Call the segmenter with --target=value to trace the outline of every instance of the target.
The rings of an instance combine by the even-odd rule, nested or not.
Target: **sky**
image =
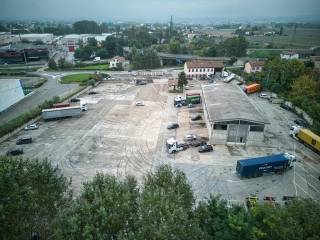
[[[140,21],[147,22],[168,21],[171,15],[177,20],[190,19],[188,20],[205,19],[222,19],[231,21],[235,19],[274,18],[292,18],[308,16],[312,16],[313,18],[320,19],[320,0],[0,0],[0,20],[61,20],[72,21],[82,19],[90,19],[100,21]]]

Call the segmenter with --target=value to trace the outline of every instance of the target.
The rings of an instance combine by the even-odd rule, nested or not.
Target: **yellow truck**
[[[320,153],[320,136],[317,135],[308,129],[299,127],[297,126],[293,126],[290,130],[290,136],[297,138],[299,141],[307,145],[317,152]]]

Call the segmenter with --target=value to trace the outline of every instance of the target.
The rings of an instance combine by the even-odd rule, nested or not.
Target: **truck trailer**
[[[50,120],[63,118],[72,117],[77,117],[81,115],[82,113],[82,108],[79,106],[73,106],[71,107],[55,108],[47,109],[43,109],[42,112],[42,116],[44,120]]]
[[[298,126],[292,126],[290,130],[290,136],[295,138],[301,142],[307,145],[315,151],[315,152],[320,153],[320,136],[317,135],[311,131],[309,129]]]
[[[293,165],[293,162],[296,161],[296,157],[288,153],[283,153],[285,154],[279,154],[261,157],[244,159],[242,160],[238,160],[237,163],[236,170],[237,174],[241,176],[246,178],[259,177],[263,175],[265,173],[281,173],[285,171],[286,169],[290,169]]]
[[[256,83],[253,84],[245,86],[244,90],[246,94],[254,93],[260,91],[261,89],[261,85]]]
[[[186,100],[188,104],[200,104],[201,102],[201,97],[200,93],[194,92],[190,93],[187,93],[186,96]]]

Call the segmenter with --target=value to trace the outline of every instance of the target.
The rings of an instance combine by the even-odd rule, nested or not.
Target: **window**
[[[210,72],[210,69],[208,67],[207,71]]]
[[[202,72],[202,69],[200,67],[200,72]]]
[[[256,125],[258,126],[250,126],[250,131],[253,132],[263,132],[264,130],[264,126],[260,126]]]
[[[214,129],[217,130],[227,130],[227,125],[221,124],[214,124]]]
[[[196,72],[198,72],[198,68],[197,67]]]
[[[194,72],[194,69],[192,69],[192,72]]]

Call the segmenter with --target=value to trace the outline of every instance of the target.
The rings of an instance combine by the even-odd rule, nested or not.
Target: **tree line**
[[[153,172],[147,173],[142,184],[138,184],[134,177],[130,177],[120,180],[113,176],[99,173],[91,180],[83,184],[81,192],[77,195],[73,195],[71,188],[71,180],[63,176],[58,168],[53,166],[46,160],[36,160],[6,157],[2,156],[0,162],[0,239],[70,239],[179,239],[232,240],[237,239],[258,240],[298,240],[302,239],[313,240],[320,238],[320,203],[307,199],[294,200],[285,206],[258,205],[248,210],[239,205],[228,206],[226,202],[218,196],[211,196],[205,200],[196,203],[196,199],[184,173],[179,170],[174,170],[165,164]]]

